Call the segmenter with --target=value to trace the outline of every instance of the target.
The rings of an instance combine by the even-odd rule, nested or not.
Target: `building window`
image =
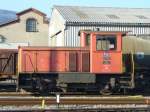
[[[29,18],[28,20],[27,18],[26,25],[26,31],[29,32],[37,32],[37,20],[33,18]]]

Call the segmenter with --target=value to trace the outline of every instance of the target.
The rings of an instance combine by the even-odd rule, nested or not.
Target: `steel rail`
[[[122,104],[135,104],[150,105],[150,98],[148,97],[144,98],[146,97],[135,96],[137,97],[133,96],[132,98],[132,96],[126,97],[92,97],[84,96],[86,97],[82,96],[76,96],[72,97],[74,96],[69,97],[63,96],[65,97],[60,97],[60,99],[58,100],[60,100],[59,104],[69,104],[67,105],[72,104],[107,104],[105,105],[109,104],[113,105]],[[2,97],[4,96],[0,97],[0,105],[37,105],[42,103],[40,102],[44,102],[45,106],[46,105],[58,104],[56,100],[56,97],[41,97],[23,96],[25,97],[20,96],[16,97],[8,96]]]
[[[13,96],[15,97],[9,96],[0,96],[0,110],[22,110],[82,110],[89,109],[87,110],[98,109],[115,109],[113,110],[122,109],[137,109],[135,110],[145,109],[150,110],[150,97],[134,96],[128,96],[124,97],[120,96],[111,97],[89,96],[91,97],[85,96],[60,96],[59,102],[58,103],[56,97],[43,97],[25,96],[17,96],[19,97]]]

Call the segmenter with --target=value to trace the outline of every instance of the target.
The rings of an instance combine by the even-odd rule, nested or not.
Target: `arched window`
[[[29,18],[28,20],[27,18],[26,25],[26,31],[29,32],[37,32],[37,20],[33,18]]]

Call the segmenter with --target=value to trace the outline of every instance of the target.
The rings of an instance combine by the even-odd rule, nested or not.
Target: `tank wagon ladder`
[[[131,69],[131,88],[134,88],[135,86],[135,69],[134,56],[133,52],[131,52],[131,66],[132,64]]]
[[[121,76],[120,81],[121,89],[122,87],[124,89],[124,93],[127,93],[125,92],[127,88],[128,89],[133,89],[135,86],[135,64],[134,59],[134,55],[131,51],[130,56],[130,60],[131,58],[130,62],[131,66],[131,70],[129,71],[132,71],[124,75],[128,75],[129,76],[122,77]]]

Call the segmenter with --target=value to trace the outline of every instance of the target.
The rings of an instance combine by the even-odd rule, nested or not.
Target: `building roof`
[[[0,10],[0,25],[13,21],[17,19],[16,12],[5,10]]]
[[[44,22],[47,23],[49,22],[46,16],[46,14],[38,10],[33,8],[28,8],[30,9],[27,9],[17,13],[12,11],[4,10],[0,10],[0,27],[8,25],[14,23],[19,22],[19,17],[22,15],[31,11],[36,13],[44,17]]]
[[[67,22],[80,22],[84,23],[93,22],[93,23],[98,22],[115,23],[150,23],[150,8],[122,8],[104,7],[90,7],[72,6],[55,6],[53,7],[59,11],[59,12]]]

